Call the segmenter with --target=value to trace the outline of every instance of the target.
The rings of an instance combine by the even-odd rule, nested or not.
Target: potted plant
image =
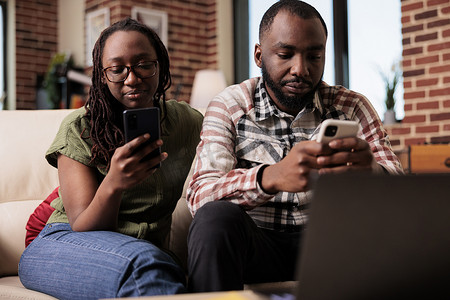
[[[384,114],[384,125],[391,125],[396,123],[395,108],[396,101],[395,97],[395,93],[399,83],[401,79],[402,73],[398,64],[393,64],[391,71],[392,72],[388,74],[381,72],[380,73],[383,79],[385,86],[385,93],[386,91],[385,100],[385,106],[386,110]]]
[[[65,76],[68,69],[72,67],[73,63],[71,56],[65,53],[56,53],[52,58],[49,65],[47,72],[44,79],[43,86],[45,88],[47,95],[47,100],[52,108],[60,108],[61,96],[61,77]]]

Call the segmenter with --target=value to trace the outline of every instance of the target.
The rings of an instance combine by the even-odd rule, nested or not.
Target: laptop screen
[[[296,293],[297,299],[349,299],[394,298],[406,296],[426,296],[450,294],[450,174],[407,175],[397,176],[362,174],[358,173],[332,176],[321,176],[316,183],[311,208],[310,217],[303,240],[298,269],[299,284]]]

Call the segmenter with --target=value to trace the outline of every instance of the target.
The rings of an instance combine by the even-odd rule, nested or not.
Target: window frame
[[[249,61],[250,59],[248,55],[249,41],[249,0],[233,0],[233,21],[234,26],[233,30],[234,34],[234,77],[235,83],[239,83],[249,78]],[[244,27],[247,30],[243,30]]]

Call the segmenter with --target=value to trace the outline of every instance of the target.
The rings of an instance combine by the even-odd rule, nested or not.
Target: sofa
[[[44,157],[46,151],[53,139],[63,118],[73,110],[34,110],[0,111],[0,251],[0,299],[56,299],[50,296],[24,288],[18,277],[18,263],[25,246],[26,224],[30,216],[39,204],[59,185],[58,181],[57,170],[48,164]],[[187,207],[185,196],[186,184],[192,174],[192,170],[186,181],[184,191],[173,214],[173,221],[170,235],[167,241],[167,245],[181,260],[184,268],[186,268],[187,250],[186,239],[188,228],[192,219]]]

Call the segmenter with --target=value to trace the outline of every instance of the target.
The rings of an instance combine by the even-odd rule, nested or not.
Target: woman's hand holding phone
[[[147,156],[163,144],[161,139],[155,141],[147,144],[150,138],[151,138],[149,134],[144,134],[134,139],[117,149],[111,159],[110,169],[107,175],[113,186],[118,189],[123,190],[130,188],[143,181],[157,170],[156,166],[157,166],[169,156],[166,152],[162,153],[149,159],[143,160],[143,157]]]
[[[160,138],[160,124],[159,109],[155,107],[148,108],[125,110],[123,114],[123,119],[125,139],[125,145],[117,148],[111,159],[110,169],[108,175],[113,182],[113,186],[123,190],[132,187],[141,182],[156,171],[167,157],[168,153],[161,153],[162,140]]]
[[[161,153],[161,147],[164,142],[160,139],[153,140],[150,134],[146,133],[142,135],[135,138],[129,142],[125,144],[130,152],[130,158],[137,161],[137,162],[145,165],[151,169],[155,169],[161,167],[161,162],[167,158],[167,153]]]
[[[147,145],[160,139],[160,112],[159,108],[155,107],[149,107],[151,108],[146,108],[126,110],[123,113],[123,117],[125,140],[127,143],[138,137],[147,133],[151,135],[149,138],[141,147],[147,146]],[[161,152],[159,147],[156,148],[146,156],[142,158],[142,162],[158,156]],[[155,167],[160,167],[160,165],[155,165]]]

